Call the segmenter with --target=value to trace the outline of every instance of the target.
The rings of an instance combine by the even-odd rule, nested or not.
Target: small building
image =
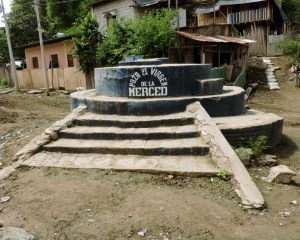
[[[48,73],[49,86],[58,89],[74,90],[79,87],[87,87],[85,75],[78,70],[78,62],[76,58],[74,58],[72,52],[75,45],[71,38],[74,37],[70,35],[46,40],[44,42],[45,60]],[[45,84],[43,74],[43,66],[40,45],[39,41],[34,43],[19,46],[25,50],[26,69],[17,71],[20,88],[30,89],[31,88],[44,88]]]
[[[249,54],[252,55],[271,56],[282,55],[283,53],[281,49],[276,48],[276,43],[283,40],[283,36],[288,32],[287,24],[288,19],[282,9],[280,0],[220,0],[216,1],[211,1],[211,4],[200,3],[194,8],[193,13],[197,20],[196,25],[198,29],[197,31],[207,35],[218,35],[242,37],[257,41],[257,44],[250,45]]]
[[[123,18],[135,18],[147,11],[164,7],[168,7],[168,0],[98,0],[91,4],[91,9],[92,13],[96,18],[98,22],[100,27],[100,32],[106,30],[109,25],[109,22],[113,19],[120,20]],[[180,21],[179,22],[179,27],[186,27],[187,21],[186,16],[187,16],[185,8],[179,8]]]

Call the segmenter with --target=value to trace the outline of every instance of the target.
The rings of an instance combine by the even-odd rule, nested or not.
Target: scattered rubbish
[[[14,91],[14,89],[10,89],[8,90],[7,90],[0,92],[0,95],[5,94],[7,94],[13,91]]]
[[[257,163],[260,165],[267,166],[273,166],[277,164],[276,156],[275,155],[265,154],[267,155],[263,155],[257,159]]]
[[[298,204],[296,200],[292,200],[294,201],[291,201],[291,204],[295,206],[299,205]]]
[[[280,166],[272,167],[268,176],[267,178],[263,177],[262,179],[268,182],[273,183],[278,183],[289,184],[294,176],[297,174],[294,172],[286,166],[284,165],[278,165]]]
[[[11,197],[10,196],[6,196],[1,198],[1,203],[8,202],[9,201]]]
[[[65,91],[62,91],[60,92],[66,95],[69,95],[71,93],[68,91],[63,90]]]
[[[160,207],[160,211],[164,211],[164,208],[162,207]]]
[[[86,89],[83,87],[79,87],[75,89],[78,91],[84,91]]]
[[[25,92],[28,94],[41,94],[44,92],[40,90],[31,90],[29,91]]]
[[[290,216],[290,212],[286,211],[284,212],[279,212],[279,216],[280,215],[284,217],[286,217]]]
[[[144,237],[146,234],[148,230],[149,229],[144,229],[142,230],[137,233],[139,236]]]
[[[168,175],[169,180],[170,179],[173,179],[174,178],[173,175]]]

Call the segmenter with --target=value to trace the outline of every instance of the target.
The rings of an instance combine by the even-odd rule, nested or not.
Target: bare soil
[[[300,240],[300,177],[295,177],[293,184],[287,185],[266,183],[260,178],[268,175],[269,167],[253,165],[249,171],[267,202],[267,207],[262,210],[244,210],[233,190],[230,181],[226,182],[217,178],[192,178],[188,177],[94,170],[76,170],[49,168],[22,168],[0,183],[0,197],[11,196],[10,201],[0,204],[0,222],[5,226],[20,227],[33,234],[39,239],[68,239],[72,240],[99,239],[109,240],[120,239],[178,239],[209,240],[218,239],[237,240],[241,239],[280,240]],[[35,136],[39,134],[56,120],[61,119],[69,113],[69,97],[58,92],[51,93],[50,97],[43,95],[31,95],[13,92],[5,95],[0,95],[0,160],[4,166],[10,165],[14,154]],[[250,107],[269,112],[273,112],[285,118],[284,135],[281,144],[274,149],[270,149],[267,153],[275,153],[280,164],[287,165],[296,172],[300,171],[299,157],[300,133],[300,105],[297,101],[300,97],[300,89],[294,87],[295,81],[289,81],[293,75],[288,71],[285,58],[278,58],[273,61],[282,68],[276,74],[282,90],[271,92],[267,90],[260,68],[252,68],[249,76],[254,83],[260,79],[259,87],[248,100]],[[292,200],[297,200],[298,205],[291,205]],[[144,231],[144,237],[138,235],[139,231]]]

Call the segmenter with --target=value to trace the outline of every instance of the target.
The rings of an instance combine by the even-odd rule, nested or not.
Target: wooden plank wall
[[[249,52],[250,56],[266,56],[267,52],[266,43],[266,31],[267,31],[265,26],[257,26],[254,22],[252,26],[251,24],[251,28],[244,30],[243,34],[244,38],[254,40],[258,42],[254,43],[251,43],[249,48]]]
[[[70,90],[76,90],[76,88],[81,87],[86,88],[86,79],[84,74],[79,71],[75,68],[57,68],[55,69],[49,69],[47,73],[48,73],[49,86],[50,88]],[[43,69],[37,69],[31,70],[25,69],[23,70],[18,70],[17,75],[20,89],[34,89],[45,88],[45,83],[43,75]]]

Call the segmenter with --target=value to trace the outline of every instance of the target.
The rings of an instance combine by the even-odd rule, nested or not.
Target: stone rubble
[[[24,230],[20,228],[14,227],[3,227],[1,228],[0,229],[0,239],[3,240],[32,240],[37,239],[32,234],[28,233]]]
[[[296,176],[296,173],[284,165],[278,165],[280,166],[273,167],[270,169],[270,173],[269,174],[266,178],[264,176],[262,179],[270,183],[278,183],[289,184],[294,176]]]

